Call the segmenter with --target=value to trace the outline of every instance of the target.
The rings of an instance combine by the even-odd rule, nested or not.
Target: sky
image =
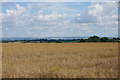
[[[2,29],[2,36],[5,37],[75,37],[77,36],[82,37],[91,36],[95,35],[103,37],[103,36],[112,37],[117,37],[118,35],[118,3],[112,2],[6,2],[2,3],[2,10],[0,10],[0,17],[2,17],[2,26],[0,26],[0,29]]]
[[[94,2],[92,1],[97,2],[119,2],[119,0],[4,0],[1,2]]]

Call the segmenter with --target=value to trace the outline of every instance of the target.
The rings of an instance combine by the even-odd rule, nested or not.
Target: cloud
[[[72,22],[81,23],[93,23],[102,22],[117,21],[117,16],[118,18],[117,11],[117,3],[92,3],[92,5],[88,6],[87,10],[85,10],[87,11],[82,14],[82,12],[80,16],[78,16],[78,15],[74,18]]]
[[[116,35],[117,37],[118,31],[118,16],[117,12],[118,14],[117,9],[118,9],[117,7],[117,3],[93,3],[89,6],[88,7],[86,11],[82,13],[78,13],[76,16],[71,22],[74,23],[78,24],[78,26],[82,26],[84,30],[84,27],[85,29],[88,33],[90,35],[94,35],[98,34],[100,36],[112,36]],[[85,27],[86,26],[87,26],[89,27]],[[79,14],[81,15],[78,15]]]
[[[92,3],[92,4],[88,6],[84,6],[88,9],[85,11],[80,9],[76,9],[67,5],[65,4],[67,3],[45,3],[43,4],[39,3],[35,3],[29,4],[23,3],[27,5],[25,6],[21,6],[21,5],[17,3],[14,8],[6,9],[5,8],[6,12],[1,14],[0,15],[3,15],[3,22],[2,20],[3,26],[3,36],[9,37],[7,36],[14,37],[18,36],[21,37],[49,37],[53,36],[55,37],[74,36],[89,36],[94,34],[105,35],[116,35],[117,25],[117,8],[116,3]],[[77,4],[77,6],[81,5],[82,4]],[[37,5],[40,4],[42,5]],[[106,31],[109,30],[111,31]],[[107,4],[107,8],[106,6]],[[105,33],[107,34],[104,34]]]
[[[28,6],[28,8],[33,9],[39,9],[37,10],[42,9],[47,7],[51,7],[53,5],[50,3],[46,3],[42,2],[44,3],[30,3]]]
[[[50,14],[44,15],[40,13],[32,17],[31,20],[34,21],[32,20],[39,21],[47,21],[58,20],[56,19],[66,17],[66,14],[59,14],[55,12],[53,12]]]
[[[93,4],[93,5],[88,6],[88,14],[92,16],[98,16],[102,14],[103,12],[103,7],[101,5],[97,4]]]
[[[9,27],[7,26],[12,27],[23,26],[24,24],[25,22],[26,24],[26,20],[30,17],[30,13],[28,12],[26,8],[22,7],[18,4],[16,4],[16,9],[6,9],[6,13],[3,13],[2,16],[2,22],[4,26],[2,27]]]
[[[19,0],[5,0],[2,2],[94,2],[92,1],[99,2],[118,2],[120,0],[83,0],[85,1],[81,0],[59,0],[61,1],[57,0],[23,0],[25,1],[21,0],[23,1]]]

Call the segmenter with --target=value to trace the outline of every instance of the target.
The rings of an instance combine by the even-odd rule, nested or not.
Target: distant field
[[[118,74],[118,43],[3,43],[2,46],[2,54],[3,58],[2,71],[3,78],[47,78],[116,78]]]

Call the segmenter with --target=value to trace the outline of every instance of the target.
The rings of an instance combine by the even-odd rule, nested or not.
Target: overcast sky
[[[3,3],[2,8],[3,6],[1,13],[0,11],[0,16],[2,16],[2,26],[0,26],[0,27],[2,30],[3,37],[64,37],[79,36],[83,37],[84,36],[91,36],[95,35],[100,36],[117,37],[118,35],[118,5],[117,3],[109,2],[100,2],[96,3],[88,2],[60,2],[56,3],[44,2],[35,2],[37,3],[29,2],[21,2],[12,3],[14,2],[9,3],[5,2],[7,3]]]

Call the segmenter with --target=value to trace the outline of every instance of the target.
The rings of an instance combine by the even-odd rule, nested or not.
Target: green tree
[[[89,38],[88,37],[88,42],[100,42],[100,38],[97,36],[93,36]]]
[[[85,39],[80,39],[80,42],[87,42],[87,40]]]
[[[101,42],[110,42],[110,39],[107,37],[102,37],[101,40]]]
[[[118,42],[118,39],[117,38],[113,38],[112,40],[111,38],[111,42]]]
[[[58,41],[55,43],[64,43],[64,41]]]

